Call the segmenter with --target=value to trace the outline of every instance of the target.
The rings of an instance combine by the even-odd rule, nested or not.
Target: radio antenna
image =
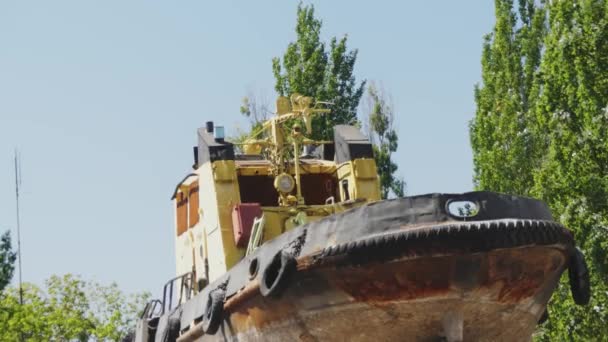
[[[23,298],[22,275],[22,265],[21,248],[20,225],[20,219],[19,190],[21,183],[21,174],[20,157],[19,152],[17,148],[15,148],[14,164],[15,178],[15,184],[16,206],[16,218],[17,240],[18,263],[19,275],[19,297],[20,305],[23,305]]]

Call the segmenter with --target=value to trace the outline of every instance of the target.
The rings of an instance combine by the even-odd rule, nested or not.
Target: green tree
[[[16,253],[12,249],[10,233],[8,231],[0,236],[0,295],[4,289],[10,282],[12,278],[14,270],[14,266],[16,258]]]
[[[137,317],[143,309],[150,296],[147,292],[131,294],[127,295],[119,289],[117,284],[104,285],[97,283],[88,283],[88,294],[90,306],[90,310],[93,314],[96,324],[92,334],[99,339],[108,339],[114,341],[120,340],[130,331],[135,327]]]
[[[538,3],[531,0],[519,0],[517,13],[512,0],[496,0],[496,25],[492,34],[485,38],[482,59],[482,84],[475,89],[477,111],[471,126],[471,139],[474,155],[476,188],[531,196],[543,199],[551,208],[555,218],[570,228],[585,254],[590,267],[592,286],[591,304],[585,307],[575,306],[569,292],[565,275],[549,303],[550,320],[542,326],[536,339],[546,341],[608,340],[608,255],[608,173],[608,44],[608,0],[564,0]]]
[[[78,277],[69,274],[61,277],[53,275],[46,283],[46,291],[27,283],[23,287],[24,305],[19,305],[19,291],[15,288],[8,288],[4,296],[0,297],[0,341],[18,341],[22,337],[28,341],[81,341],[100,340],[119,341],[134,325],[138,310],[142,309],[149,295],[145,293],[128,297],[119,290],[115,284],[106,286],[91,282],[84,281]]]
[[[53,334],[52,330],[46,318],[50,313],[49,307],[44,299],[45,295],[38,287],[24,282],[22,289],[23,297],[23,305],[20,305],[19,292],[19,288],[8,287],[5,292],[0,298],[0,340],[7,341],[21,341],[23,336],[24,341],[51,341]]]
[[[553,298],[550,312],[554,319],[549,322],[545,330],[545,340],[608,340],[608,271],[608,232],[603,228],[608,226],[608,56],[608,0],[564,0],[553,2],[547,6],[550,29],[545,41],[545,50],[540,70],[543,76],[542,91],[536,113],[543,139],[543,148],[546,152],[534,174],[535,183],[532,194],[545,200],[562,223],[572,229],[589,262],[592,279],[592,299],[589,307],[577,307],[573,303],[564,284]]]
[[[482,56],[482,84],[475,87],[476,115],[471,124],[471,142],[473,150],[475,173],[475,182],[478,188],[521,194],[527,194],[532,186],[533,180],[532,170],[537,164],[537,149],[531,129],[534,125],[534,115],[528,111],[533,107],[539,90],[536,82],[545,28],[544,10],[537,10],[533,0],[521,0],[518,13],[513,12],[513,0],[495,0],[496,23],[492,34],[485,35]]]
[[[252,128],[258,126],[262,122],[268,119],[273,113],[270,106],[266,96],[259,92],[256,93],[254,90],[250,90],[247,96],[243,98],[240,108],[240,113],[250,119],[250,124]]]
[[[238,144],[245,143],[245,140],[249,138],[251,133],[258,131],[261,127],[262,123],[268,119],[273,114],[266,96],[261,93],[250,90],[247,96],[243,97],[240,108],[239,109],[241,114],[249,119],[249,127],[245,131],[237,127],[236,132],[229,140],[235,144],[235,152],[239,153],[243,153],[242,146]]]
[[[348,50],[346,36],[339,39],[335,37],[330,40],[328,49],[320,37],[322,22],[314,16],[314,6],[304,6],[300,4],[297,10],[296,41],[289,44],[285,53],[282,58],[277,57],[272,60],[272,67],[276,82],[275,89],[279,95],[286,96],[296,93],[314,97],[318,100],[333,102],[331,115],[316,116],[313,120],[313,139],[329,140],[333,139],[333,126],[340,124],[357,124],[357,109],[364,90],[365,82],[357,83],[353,73],[357,55],[357,50]]]
[[[367,115],[367,121],[368,135],[373,145],[374,156],[377,167],[380,180],[382,198],[387,198],[391,192],[398,197],[404,196],[405,182],[395,176],[398,166],[392,159],[392,153],[396,151],[398,146],[398,137],[394,127],[394,114],[392,105],[389,104],[385,91],[381,90],[372,83],[367,87],[367,95],[365,100]]]
[[[282,58],[276,57],[272,61],[276,92],[283,97],[296,93],[312,96],[318,100],[333,102],[331,115],[315,116],[312,121],[313,131],[312,138],[320,140],[333,140],[333,126],[340,124],[360,125],[357,116],[357,110],[365,89],[365,81],[358,84],[353,74],[358,50],[348,50],[347,45],[347,37],[329,39],[329,49],[320,37],[322,22],[314,16],[314,6],[304,6],[300,4],[297,9],[296,40],[290,43]],[[373,85],[368,88],[367,102],[368,106],[366,113],[370,139],[373,143],[374,154],[379,173],[383,199],[391,193],[399,197],[404,195],[405,182],[395,176],[397,165],[391,159],[392,153],[397,150],[398,138],[393,126],[394,115],[383,94]],[[250,92],[250,96],[244,97],[239,112],[250,119],[253,132],[262,120],[267,118],[269,112],[266,103]],[[246,134],[240,134],[232,140],[240,143],[246,139]]]

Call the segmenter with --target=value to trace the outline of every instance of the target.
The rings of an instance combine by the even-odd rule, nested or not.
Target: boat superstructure
[[[381,199],[376,167],[370,142],[353,126],[338,126],[334,128],[337,144],[335,148],[333,141],[313,141],[307,138],[299,121],[305,124],[306,132],[310,133],[312,116],[329,112],[322,103],[312,104],[312,98],[294,94],[289,100],[283,96],[277,100],[278,115],[263,124],[243,143],[236,145],[225,140],[223,126],[215,127],[211,121],[197,131],[198,145],[194,148],[195,158],[194,170],[179,183],[173,194],[175,213],[177,268],[178,275],[194,271],[197,282],[204,284],[217,279],[244,257],[250,244],[254,218],[263,219],[256,225],[259,245],[299,225],[373,201]],[[301,154],[304,149],[310,154]],[[242,150],[239,155],[234,150]]]
[[[198,130],[193,169],[177,185],[172,196],[175,214],[176,277],[165,285],[163,300],[149,302],[138,324],[135,341],[182,341],[397,341],[528,340],[546,311],[546,305],[564,270],[568,269],[574,298],[580,305],[589,301],[589,282],[585,262],[569,231],[553,220],[547,205],[537,200],[487,192],[456,194],[436,194],[381,200],[378,175],[371,144],[356,126],[335,125],[331,141],[311,140],[314,116],[329,114],[328,104],[298,94],[278,98],[276,116],[257,126],[249,137],[238,143],[226,141],[223,128],[210,122]]]

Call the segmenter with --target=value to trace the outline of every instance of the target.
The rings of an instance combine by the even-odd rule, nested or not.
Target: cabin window
[[[199,215],[198,211],[199,207],[199,191],[198,182],[194,182],[190,188],[188,199],[189,205],[189,227],[193,227],[197,223],[199,222]]]
[[[338,198],[337,187],[338,182],[336,177],[331,174],[305,174],[301,176],[301,182],[302,194],[307,204],[312,205],[320,205],[325,204],[327,199],[331,197]]]
[[[262,206],[278,206],[278,199],[279,195],[274,186],[274,178],[271,176],[239,176],[238,178],[240,195],[242,203],[258,203]],[[337,198],[337,179],[331,174],[303,174],[301,177],[301,185],[302,195],[307,205],[323,205],[329,197]],[[294,188],[293,195],[297,192]]]
[[[239,188],[241,200],[242,203],[258,203],[262,206],[278,206],[278,193],[274,187],[273,181],[274,181],[273,177],[263,175],[261,176],[238,176]]]
[[[175,199],[176,203],[176,228],[178,236],[185,232],[188,227],[188,199],[183,192],[178,192]]]

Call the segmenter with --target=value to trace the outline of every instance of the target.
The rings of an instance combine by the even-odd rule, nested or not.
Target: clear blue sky
[[[166,280],[174,275],[172,208],[169,198],[177,181],[190,169],[196,129],[209,119],[226,126],[228,134],[247,123],[239,114],[240,100],[252,87],[274,99],[271,57],[280,55],[294,36],[296,1],[84,1],[78,0],[30,1],[0,0],[0,231],[15,228],[13,149],[18,146],[22,155],[22,228],[24,280],[40,284],[51,274],[74,273],[103,282],[116,281],[125,291],[148,290],[157,294]],[[317,15],[323,20],[323,37],[349,35],[349,47],[360,49],[355,72],[358,78],[379,81],[393,96],[400,142],[396,158],[410,194],[434,192],[460,192],[472,190],[472,162],[467,126],[474,113],[473,86],[480,79],[481,36],[490,31],[493,21],[493,1],[315,1]]]

